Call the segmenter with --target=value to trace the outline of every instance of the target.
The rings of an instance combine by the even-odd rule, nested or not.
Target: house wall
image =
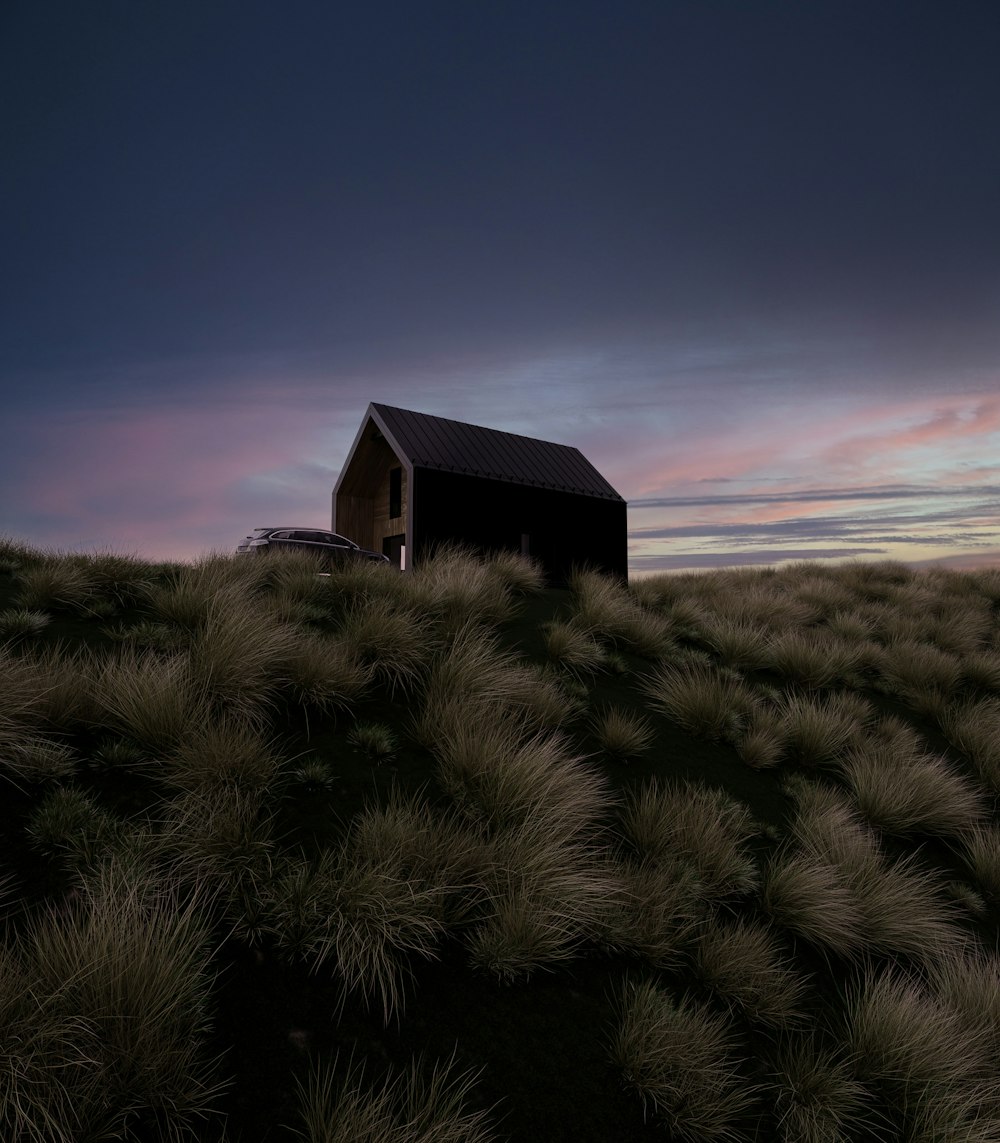
[[[382,542],[385,538],[405,532],[408,506],[408,481],[406,471],[393,453],[390,462],[385,467],[378,479],[372,503],[373,521],[373,550],[382,551]],[[402,469],[402,482],[401,515],[397,517],[389,517],[390,499],[390,472],[393,467]]]
[[[408,482],[406,469],[375,425],[369,424],[356,446],[347,468],[342,475],[334,494],[332,512],[332,529],[368,549],[381,552],[384,538],[405,532],[406,527],[408,495]],[[390,470],[397,467],[403,468],[401,517],[389,517]]]
[[[427,469],[413,469],[413,558],[417,561],[436,543],[453,541],[467,544],[479,550],[522,550],[522,536],[529,536],[529,552],[543,564],[551,585],[565,584],[573,565],[585,564],[623,579],[627,578],[627,505],[623,502]]]

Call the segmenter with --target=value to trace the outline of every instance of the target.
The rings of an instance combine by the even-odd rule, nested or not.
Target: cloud
[[[824,559],[846,559],[869,555],[885,556],[887,549],[876,547],[841,547],[843,548],[762,549],[751,551],[728,550],[721,552],[670,555],[650,553],[630,556],[630,570],[642,575],[660,571],[714,569],[728,567],[770,565],[788,561]]]

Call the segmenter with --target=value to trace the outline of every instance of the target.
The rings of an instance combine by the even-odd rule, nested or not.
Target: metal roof
[[[413,466],[452,472],[613,500],[623,499],[577,448],[371,402],[368,410],[392,444]]]

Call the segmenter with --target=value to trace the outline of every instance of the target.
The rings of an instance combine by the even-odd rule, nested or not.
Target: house
[[[626,502],[576,448],[372,402],[367,410],[333,492],[332,527],[366,548],[384,552],[399,567],[410,568],[441,542],[458,542],[480,551],[511,550],[531,555],[543,565],[551,584],[564,584],[573,565],[586,565],[623,578],[627,577]]]

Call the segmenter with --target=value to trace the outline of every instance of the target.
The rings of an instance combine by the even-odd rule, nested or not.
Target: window
[[[402,467],[395,467],[389,471],[389,518],[399,518],[402,513]]]

